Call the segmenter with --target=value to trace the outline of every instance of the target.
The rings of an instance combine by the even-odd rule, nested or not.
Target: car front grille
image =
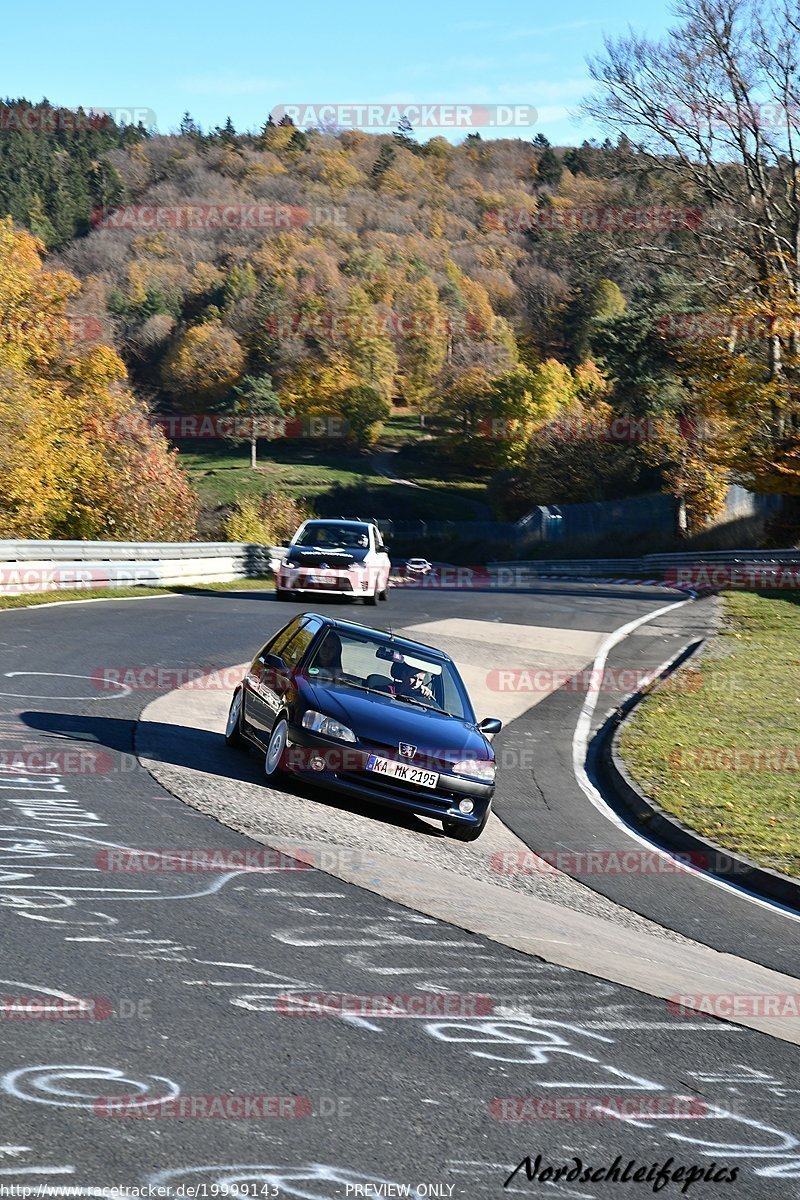
[[[443,810],[450,808],[457,797],[454,793],[440,789],[434,792],[422,787],[393,778],[382,777],[371,771],[345,772],[337,773],[337,778],[368,788],[377,795],[384,795],[388,798],[403,800],[415,798],[429,804],[441,805]]]
[[[354,562],[352,556],[311,552],[294,561],[290,565],[303,569],[324,567],[325,565],[332,570],[347,570]]]

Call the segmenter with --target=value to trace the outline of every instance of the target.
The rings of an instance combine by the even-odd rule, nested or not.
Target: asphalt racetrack
[[[575,775],[575,735],[587,696],[563,681],[589,668],[613,631],[657,611],[611,651],[608,666],[622,672],[651,670],[712,627],[714,605],[661,589],[549,583],[532,593],[393,591],[389,606],[340,610],[347,618],[393,627],[452,653],[480,712],[508,722],[495,744],[501,766],[493,821],[474,845],[449,841],[434,822],[336,800],[302,783],[267,789],[257,756],[227,751],[220,738],[232,677],[276,628],[304,606],[278,602],[270,592],[213,593],[11,611],[0,614],[0,726],[4,755],[0,789],[3,859],[0,1186],[70,1188],[81,1196],[109,1187],[162,1189],[161,1195],[270,1195],[323,1200],[360,1195],[617,1197],[652,1194],[656,1163],[673,1173],[661,1196],[800,1196],[800,1142],[797,1136],[798,1036],[787,1023],[772,1036],[747,1023],[676,1014],[669,992],[706,991],[711,978],[797,992],[799,925],[791,916],[688,873],[575,874],[532,869],[530,851],[621,849],[631,836],[592,803]],[[126,872],[120,853],[130,849],[262,851],[260,870]],[[651,1181],[602,1177],[617,1157],[651,1171]],[[586,717],[587,736],[619,698],[611,685]],[[298,995],[333,998],[324,1014],[286,999]],[[399,996],[390,1016],[367,999]],[[39,750],[47,771],[18,770]],[[523,1168],[505,1182],[528,1154],[534,1179]]]

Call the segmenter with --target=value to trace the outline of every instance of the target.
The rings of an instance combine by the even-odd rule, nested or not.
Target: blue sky
[[[337,103],[442,102],[528,104],[539,111],[537,127],[513,132],[525,138],[540,130],[554,143],[575,143],[600,132],[585,121],[573,122],[568,115],[590,87],[585,56],[601,49],[603,34],[620,35],[629,27],[658,37],[671,20],[663,0],[610,0],[600,8],[589,0],[570,0],[560,5],[510,0],[502,7],[472,0],[457,4],[424,0],[388,5],[358,2],[338,5],[317,0],[264,4],[249,0],[195,0],[129,9],[114,3],[80,8],[55,0],[37,0],[35,34],[25,5],[12,5],[4,14],[4,93],[71,106],[152,109],[162,132],[175,128],[186,109],[205,127],[221,124],[229,114],[238,130],[260,127],[272,107],[282,103]]]

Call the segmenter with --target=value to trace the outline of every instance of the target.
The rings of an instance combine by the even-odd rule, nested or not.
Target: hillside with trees
[[[0,206],[51,250],[46,266],[81,281],[67,303],[123,361],[142,413],[231,415],[308,429],[346,431],[349,453],[373,447],[393,415],[413,416],[420,430],[406,458],[477,479],[497,516],[514,519],[535,504],[614,498],[660,488],[678,497],[688,532],[699,530],[720,509],[729,481],[790,497],[787,512],[797,527],[800,465],[797,322],[800,303],[800,165],[795,160],[800,114],[796,70],[800,29],[790,10],[771,19],[759,5],[696,0],[660,47],[633,37],[612,44],[592,69],[599,88],[589,105],[616,138],[569,148],[519,140],[419,140],[406,123],[392,135],[295,128],[288,119],[245,134],[227,124],[204,133],[187,113],[179,133],[153,136],[140,128],[58,133],[29,149],[30,134],[8,131],[0,149]],[[269,458],[269,442],[237,434],[251,445],[251,465]],[[79,165],[88,190],[80,196],[73,180]]]

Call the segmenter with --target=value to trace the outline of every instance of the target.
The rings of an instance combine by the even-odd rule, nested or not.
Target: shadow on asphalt
[[[542,585],[529,585],[524,588],[506,587],[466,588],[455,585],[438,587],[392,587],[391,594],[394,598],[405,592],[417,595],[424,593],[459,593],[468,592],[480,595],[524,596],[529,595],[607,599],[656,601],[672,598],[677,602],[686,598],[685,593],[673,588],[617,585],[609,586],[592,585],[591,580],[579,585],[564,585],[552,586],[543,581]],[[307,594],[294,600],[279,598],[271,588],[261,591],[253,589],[218,591],[182,586],[177,591],[181,595],[218,600],[250,600],[267,601],[292,611],[299,605],[310,610],[322,605],[346,609],[362,609],[391,612],[391,605],[378,607],[364,605],[347,597],[320,593]]]
[[[53,737],[53,744],[62,747],[71,741],[84,746],[100,746],[119,753],[125,753],[253,785],[266,784],[260,765],[261,755],[254,749],[237,750],[226,747],[222,734],[186,726],[130,719],[36,711],[20,712],[19,719],[27,728]],[[272,787],[280,792],[392,826],[435,837],[444,837],[442,829],[404,811],[380,804],[364,802],[338,793],[329,792],[290,775],[284,775]]]

